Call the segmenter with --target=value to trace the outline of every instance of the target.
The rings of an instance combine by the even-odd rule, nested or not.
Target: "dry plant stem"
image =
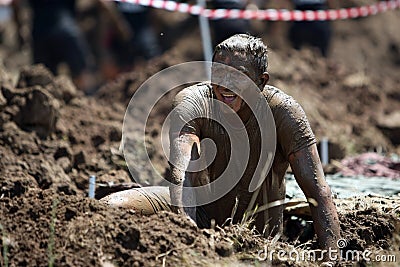
[[[165,266],[166,261],[166,257],[171,253],[174,251],[177,251],[191,248],[192,246],[193,248],[196,243],[196,239],[197,240],[196,238],[191,245],[179,248],[175,248],[171,249],[164,253],[160,254],[156,256],[156,260],[157,260],[162,257],[163,257],[163,262],[162,266]]]

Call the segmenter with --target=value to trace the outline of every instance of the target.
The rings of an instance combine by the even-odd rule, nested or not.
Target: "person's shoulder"
[[[304,110],[298,101],[296,101],[293,97],[281,90],[273,86],[266,86],[263,92],[264,96],[265,96],[269,106],[275,118],[280,117],[285,117],[300,116],[305,117],[305,113]]]
[[[296,101],[293,97],[284,92],[280,89],[276,87],[270,85],[266,85],[264,88],[263,92],[262,92],[267,101],[271,108],[278,107],[286,106],[290,106],[297,102]]]
[[[188,99],[199,99],[204,98],[211,97],[212,93],[212,89],[210,83],[208,82],[200,82],[202,83],[197,83],[193,85],[186,87],[177,93],[177,94],[174,99],[174,103],[177,104],[182,102]]]
[[[179,92],[178,93],[176,97],[179,99],[183,100],[186,97],[205,96],[210,96],[211,92],[211,87],[210,83],[206,82],[201,82],[203,83],[197,83],[193,85],[186,87]]]

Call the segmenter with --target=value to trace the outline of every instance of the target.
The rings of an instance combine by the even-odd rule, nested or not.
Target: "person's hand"
[[[171,210],[176,213],[179,214],[180,214],[187,218],[190,224],[192,224],[192,225],[197,227],[197,223],[186,213],[183,207],[173,206],[171,206]]]
[[[184,207],[180,207],[175,205],[171,205],[171,209],[174,213],[181,214],[185,214],[185,212],[183,208]]]

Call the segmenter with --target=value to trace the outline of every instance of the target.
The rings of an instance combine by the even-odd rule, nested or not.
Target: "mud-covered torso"
[[[216,202],[217,206],[224,206],[218,210],[222,218],[229,216],[237,196],[239,201],[238,216],[242,215],[253,193],[248,192],[248,188],[260,158],[261,144],[261,133],[255,116],[251,116],[249,120],[245,123],[244,128],[235,128],[226,123],[224,128],[220,123],[223,119],[211,87],[207,82],[188,87],[179,93],[175,100],[175,113],[172,117],[172,125],[183,125],[182,129],[172,127],[171,131],[187,132],[197,135],[200,140],[211,139],[216,147],[215,157],[207,167],[208,177],[211,182],[225,175],[232,177],[232,181],[240,178],[238,184],[226,195]],[[261,96],[267,101],[275,121],[276,133],[276,150],[272,166],[266,178],[267,190],[281,192],[280,199],[284,199],[284,186],[283,179],[289,163],[288,158],[290,154],[314,143],[315,139],[302,108],[293,98],[274,87],[266,86]],[[201,153],[205,153],[207,158],[213,157],[213,147],[208,144],[212,142],[207,142],[201,148]],[[250,150],[248,154],[242,149],[247,145],[242,136],[248,134],[248,143]],[[208,181],[201,180],[194,185],[201,185]],[[268,111],[255,108],[257,112],[265,113]]]

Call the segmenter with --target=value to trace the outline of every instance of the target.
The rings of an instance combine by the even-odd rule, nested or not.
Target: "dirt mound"
[[[76,91],[70,80],[65,77],[55,77],[41,65],[23,69],[15,89],[10,83],[2,84],[1,93],[5,100],[5,104],[1,108],[0,116],[1,120],[0,139],[1,146],[0,151],[2,155],[1,168],[2,181],[9,184],[13,182],[2,178],[11,177],[19,178],[18,174],[23,173],[24,178],[28,177],[32,185],[42,189],[55,188],[59,191],[71,194],[82,194],[87,189],[87,177],[91,174],[97,174],[102,183],[102,176],[126,168],[123,164],[118,161],[120,157],[117,152],[121,135],[123,106],[103,106],[99,100],[83,97],[82,93]],[[120,173],[115,178],[115,182],[130,182],[129,173]],[[106,181],[113,181],[109,174]]]
[[[208,230],[201,230],[191,224],[187,219],[175,214],[165,212],[148,217],[138,215],[126,210],[110,209],[96,200],[57,192],[51,189],[43,190],[32,188],[29,182],[21,183],[15,182],[14,188],[9,190],[9,197],[3,196],[0,200],[1,231],[3,239],[0,261],[4,263],[8,261],[12,266],[42,266],[53,263],[57,266],[160,266],[205,265],[214,263],[231,264],[262,262],[267,260],[277,265],[283,264],[293,266],[310,266],[313,262],[296,262],[291,259],[284,260],[276,256],[266,259],[263,253],[267,250],[284,251],[289,252],[295,249],[299,251],[311,251],[315,249],[316,242],[311,234],[308,246],[299,246],[296,241],[279,242],[261,237],[250,230],[244,225],[234,225]],[[399,213],[388,212],[384,213],[383,205],[373,204],[368,198],[351,200],[351,205],[339,206],[342,235],[347,241],[347,250],[362,251],[368,250],[381,253],[400,253],[398,241]],[[375,199],[375,203],[381,203],[382,199]],[[349,259],[348,263],[358,259]]]
[[[107,263],[119,266],[158,266],[165,257],[171,258],[180,254],[181,250],[196,252],[211,259],[216,258],[217,254],[209,248],[207,237],[187,220],[174,214],[161,213],[155,216],[141,217],[122,210],[111,210],[97,201],[86,198],[57,194],[50,190],[30,190],[21,198],[3,198],[1,202],[2,232],[6,239],[2,247],[7,246],[7,255],[9,262],[16,266],[44,266],[53,261],[56,266],[101,266]],[[169,261],[169,266],[175,266],[174,262]],[[178,227],[179,231],[173,231]]]

